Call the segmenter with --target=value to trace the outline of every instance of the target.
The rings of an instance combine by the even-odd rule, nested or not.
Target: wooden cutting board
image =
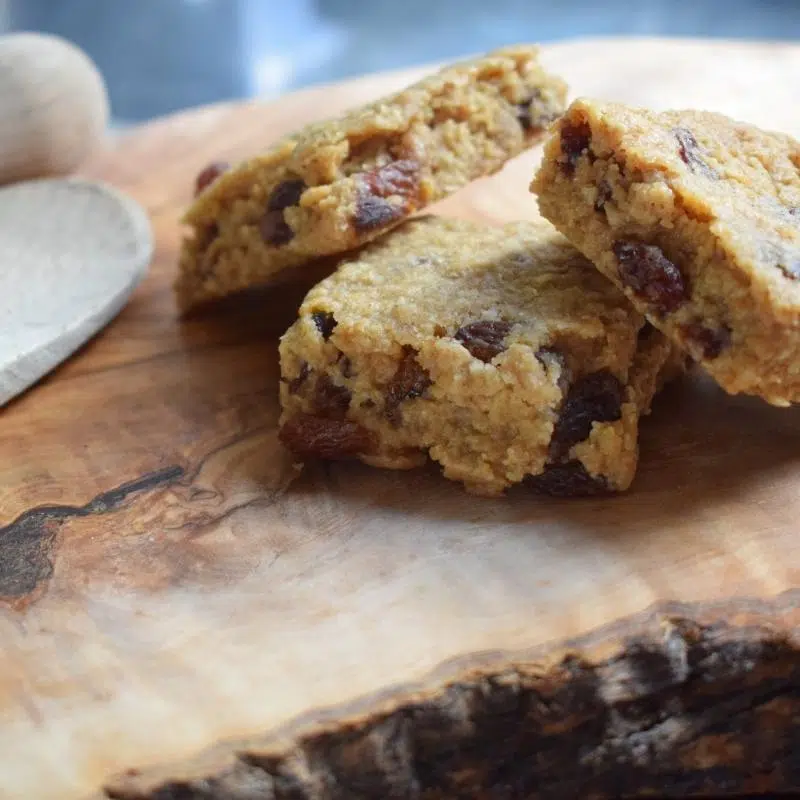
[[[291,286],[229,304],[204,317],[179,323],[171,291],[180,234],[178,219],[197,171],[212,159],[241,158],[301,124],[401,85],[421,74],[411,71],[306,91],[271,104],[227,105],[187,112],[137,129],[85,171],[134,195],[151,213],[158,244],[153,270],[117,321],[42,384],[15,401],[0,416],[0,789],[2,798],[413,798],[551,798],[775,792],[800,787],[800,411],[725,395],[698,374],[664,392],[642,431],[640,472],[630,493],[616,498],[561,502],[518,494],[506,500],[474,499],[430,469],[396,474],[351,464],[313,465],[288,489],[293,470],[276,443],[277,337],[289,323],[305,288]],[[668,41],[591,40],[547,47],[545,60],[569,80],[574,93],[665,107],[701,106],[800,135],[800,46]],[[441,205],[441,212],[499,221],[535,214],[535,200],[525,191],[539,153],[532,152]]]

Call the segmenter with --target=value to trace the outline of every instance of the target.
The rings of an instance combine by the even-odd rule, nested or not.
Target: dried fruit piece
[[[307,379],[311,371],[310,365],[305,361],[303,361],[302,365],[296,377],[287,382],[288,389],[291,394],[296,394],[305,382]]]
[[[576,123],[565,121],[562,125],[560,133],[560,143],[562,155],[560,162],[563,171],[570,176],[574,173],[578,160],[584,152],[589,150],[591,138],[591,130],[589,124],[584,121]]]
[[[496,356],[505,350],[505,340],[513,326],[512,323],[501,320],[484,320],[473,322],[463,326],[456,332],[455,337],[470,353],[474,357],[488,364]]]
[[[609,488],[605,480],[591,476],[579,460],[563,462],[572,446],[588,438],[594,422],[612,422],[620,419],[624,388],[620,380],[606,369],[582,377],[572,384],[566,394],[551,439],[549,450],[549,462],[542,474],[527,477],[524,482],[530,488],[543,493],[559,496],[570,496],[600,494],[608,492]],[[559,351],[549,348],[542,348],[536,355],[544,363],[561,363],[563,373],[558,383],[563,392],[569,375],[563,356]]]
[[[322,416],[329,418],[343,418],[348,410],[350,405],[352,395],[348,387],[336,385],[328,375],[323,373],[318,377],[315,388],[313,401],[315,410]]]
[[[283,212],[279,210],[268,210],[263,215],[258,225],[260,234],[264,242],[272,246],[281,246],[286,244],[294,237],[294,233],[283,217]]]
[[[404,159],[391,162],[383,166],[364,174],[361,179],[371,195],[382,197],[388,197],[393,195],[410,196],[416,193],[419,180],[419,163],[410,159]]]
[[[404,354],[392,379],[386,390],[386,397],[384,412],[387,418],[397,426],[400,422],[400,405],[404,400],[420,397],[432,383],[429,374],[419,363],[416,358],[417,352],[411,346],[404,346],[403,350]]]
[[[678,142],[679,148],[678,152],[684,163],[688,165],[693,172],[702,174],[709,178],[716,179],[719,177],[716,171],[705,162],[700,155],[700,147],[692,131],[687,128],[681,127],[673,128],[673,133]]]
[[[523,130],[527,133],[535,133],[541,131],[560,115],[547,100],[539,89],[535,89],[527,100],[515,106],[516,115]]]
[[[656,312],[665,313],[673,311],[687,300],[687,290],[682,274],[675,264],[668,259],[659,247],[634,241],[621,241],[614,242],[613,251],[618,261],[620,278],[625,286],[631,288],[637,297],[652,306]]]
[[[402,159],[387,164],[364,174],[359,177],[360,186],[353,223],[356,229],[361,232],[373,230],[387,225],[410,213],[414,207],[414,199],[418,192],[420,163],[410,159]],[[389,197],[400,199],[390,203]]]
[[[284,209],[297,203],[307,187],[303,181],[298,179],[282,181],[275,188],[268,199],[267,210],[259,223],[259,230],[264,241],[273,246],[281,246],[286,244],[294,238],[294,232],[284,218]]]
[[[592,496],[607,494],[612,491],[605,479],[591,475],[580,461],[572,460],[563,464],[548,465],[541,474],[533,476],[527,476],[523,482],[526,487],[538,493],[559,497]]]
[[[200,194],[206,188],[219,178],[225,172],[230,168],[230,164],[225,161],[215,161],[206,166],[197,176],[195,182],[195,196]]]
[[[385,199],[367,194],[358,197],[354,222],[354,226],[360,233],[383,227],[405,216],[406,212],[402,205],[396,205]]]
[[[369,431],[357,423],[347,420],[334,420],[307,414],[297,414],[282,425],[279,432],[280,441],[293,453],[302,458],[318,458],[332,460],[352,458],[359,454],[367,452],[372,448],[372,437]]]
[[[327,341],[338,324],[334,316],[331,312],[316,311],[311,314],[313,322],[325,341]]]
[[[718,357],[731,343],[731,330],[726,327],[712,329],[699,322],[695,322],[681,326],[682,333],[703,359],[712,360]]]
[[[566,457],[571,447],[579,442],[584,441],[590,434],[594,422],[613,422],[620,419],[624,388],[620,380],[606,369],[581,377],[572,384],[562,404],[558,420],[555,425],[550,444],[550,461],[557,462]]]
[[[267,207],[269,211],[282,211],[288,207],[295,205],[299,202],[300,198],[307,187],[304,181],[300,179],[289,179],[278,184],[273,190],[269,198]]]

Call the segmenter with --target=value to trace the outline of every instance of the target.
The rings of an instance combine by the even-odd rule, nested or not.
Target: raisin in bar
[[[538,491],[559,495],[594,494],[627,489],[636,470],[638,422],[662,382],[681,371],[684,357],[631,307],[625,297],[544,220],[495,227],[426,216],[408,223],[343,263],[305,297],[296,322],[281,339],[281,440],[299,459],[357,459],[382,468],[411,468],[431,458],[441,465],[445,475],[478,494],[495,495],[522,481]]]
[[[543,138],[545,127],[565,109],[566,85],[541,67],[535,46],[518,46],[498,50],[475,60],[454,64],[400,92],[330,120],[313,124],[276,144],[268,152],[227,170],[223,164],[211,164],[195,179],[198,195],[184,217],[191,229],[183,244],[176,287],[179,306],[185,311],[201,303],[248,287],[274,282],[285,269],[301,266],[317,257],[345,252],[379,236],[419,209],[446,196],[475,179],[496,172],[510,158]]]
[[[788,136],[764,131],[711,112],[679,111],[656,113],[612,103],[579,100],[572,104],[546,144],[545,159],[532,185],[542,212],[609,278],[622,289],[647,319],[700,363],[727,392],[758,395],[774,405],[787,405],[800,399],[800,144]]]

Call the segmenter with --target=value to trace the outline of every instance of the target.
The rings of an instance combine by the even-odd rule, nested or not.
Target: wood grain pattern
[[[178,322],[171,290],[180,232],[177,222],[196,171],[211,159],[241,157],[296,125],[400,85],[419,74],[403,73],[300,93],[270,105],[220,106],[156,122],[124,138],[86,171],[130,191],[150,212],[158,246],[154,267],[116,322],[41,385],[8,406],[0,423],[0,713],[0,796],[12,798],[385,798],[528,798],[731,795],[800,789],[800,544],[796,535],[800,473],[800,409],[774,409],[753,399],[728,397],[698,374],[665,391],[643,429],[641,469],[631,492],[618,498],[570,502],[515,495],[504,501],[470,498],[431,469],[392,474],[353,464],[312,465],[287,489],[294,470],[276,443],[276,338],[289,323],[305,287],[292,285],[240,299],[206,316]],[[665,106],[700,105],[800,134],[794,91],[800,77],[800,47],[612,40],[548,47],[546,60],[572,83],[573,92]],[[534,151],[440,206],[449,213],[501,221],[535,212],[526,189],[537,155]]]

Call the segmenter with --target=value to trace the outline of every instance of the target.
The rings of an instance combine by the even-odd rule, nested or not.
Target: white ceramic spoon
[[[88,181],[70,178],[37,180],[0,188],[0,407],[36,382],[107,324],[121,309],[147,270],[154,249],[150,222],[140,206],[111,187]]]

